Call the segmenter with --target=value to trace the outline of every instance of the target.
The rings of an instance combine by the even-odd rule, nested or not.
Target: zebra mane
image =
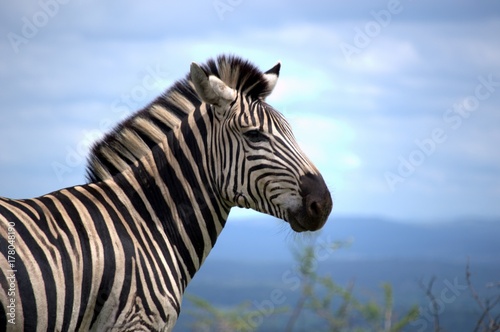
[[[87,173],[88,183],[101,181],[110,178],[126,169],[138,159],[142,157],[156,145],[160,143],[170,131],[180,124],[181,120],[203,103],[196,93],[189,74],[183,79],[178,81],[164,93],[147,106],[119,124],[109,133],[93,145],[88,158]],[[249,62],[238,57],[222,55],[215,60],[211,59],[199,66],[209,75],[215,75],[232,88],[253,99],[264,98],[272,91],[272,86],[265,78],[262,71]]]

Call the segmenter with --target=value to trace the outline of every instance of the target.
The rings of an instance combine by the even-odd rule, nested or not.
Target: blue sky
[[[323,1],[300,2],[227,0],[213,1],[153,2],[74,0],[41,0],[28,2],[3,2],[0,8],[0,195],[18,198],[31,197],[84,182],[85,160],[89,144],[123,117],[145,105],[187,72],[191,61],[202,62],[221,53],[234,53],[250,60],[265,71],[281,60],[282,67],[279,85],[268,101],[288,118],[302,147],[322,172],[334,196],[334,214],[374,215],[406,221],[447,220],[460,217],[500,218],[500,38],[500,1],[361,1],[357,2]]]

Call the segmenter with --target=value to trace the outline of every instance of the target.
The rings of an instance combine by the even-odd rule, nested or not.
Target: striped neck
[[[177,268],[180,291],[182,292],[208,255],[224,226],[231,207],[220,196],[209,171],[206,142],[199,140],[199,130],[205,131],[201,137],[207,137],[208,125],[201,129],[196,123],[205,123],[207,116],[197,109],[184,120],[179,127],[167,134],[165,140],[150,150],[151,151],[131,165],[129,169],[113,177],[113,182],[120,187],[137,213],[135,222],[146,224],[157,241],[164,243],[168,252],[163,253],[169,264],[173,263]]]

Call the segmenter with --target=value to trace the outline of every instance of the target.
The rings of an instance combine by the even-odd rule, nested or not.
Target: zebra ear
[[[278,62],[276,65],[264,73],[264,77],[268,83],[268,92],[262,97],[265,98],[271,94],[275,87],[277,83],[279,77],[279,73],[281,65],[281,62]]]
[[[236,91],[228,86],[220,79],[213,75],[209,75],[197,64],[193,62],[190,68],[190,75],[196,91],[200,98],[207,103],[222,107],[234,100],[236,96]]]

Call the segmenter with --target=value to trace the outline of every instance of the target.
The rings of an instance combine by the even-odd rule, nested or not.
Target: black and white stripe
[[[270,214],[289,222],[292,229],[298,232],[322,228],[333,205],[328,190],[319,172],[300,150],[285,119],[265,101],[277,81],[280,64],[264,73],[245,61],[235,57],[222,56],[201,66],[192,63],[189,77],[179,82],[149,106],[121,124],[94,147],[88,164],[89,184],[63,189],[38,198],[21,200],[0,199],[0,286],[0,329],[33,331],[112,330],[132,330],[136,331],[171,330],[177,318],[184,289],[206,258],[223,228],[231,207],[240,206]],[[9,323],[10,302],[15,302],[15,326]],[[15,262],[11,262],[8,251],[9,245],[15,249]]]

